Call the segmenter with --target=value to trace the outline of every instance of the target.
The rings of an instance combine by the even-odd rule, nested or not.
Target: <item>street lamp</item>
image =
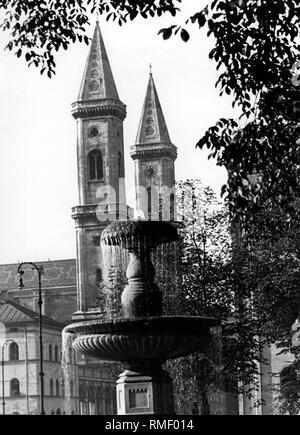
[[[38,273],[38,280],[39,286],[38,290],[39,294],[38,300],[39,310],[39,331],[40,365],[40,373],[39,371],[40,379],[40,414],[45,416],[44,405],[44,383],[43,360],[43,352],[42,329],[42,305],[43,303],[41,289],[41,277],[44,273],[43,266],[38,266],[31,262],[21,262],[18,267],[18,272],[20,276],[19,284],[19,288],[23,288],[24,286],[22,277],[24,273],[22,269],[23,265],[32,265],[32,270],[36,270]]]
[[[2,407],[3,411],[2,414],[5,415],[5,395],[4,378],[4,349],[5,345],[9,343],[13,343],[13,340],[9,339],[6,339],[2,346],[2,359],[1,363],[2,367]]]

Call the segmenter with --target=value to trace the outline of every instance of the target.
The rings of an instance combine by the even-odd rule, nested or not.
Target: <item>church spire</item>
[[[109,61],[100,29],[98,21],[97,20],[88,56],[82,81],[78,97],[79,101],[106,99],[112,99],[119,100],[119,98]]]
[[[149,79],[141,116],[136,140],[136,144],[165,143],[171,143],[171,142],[166,124],[163,113],[158,96],[153,77],[151,63],[150,65],[150,72]]]

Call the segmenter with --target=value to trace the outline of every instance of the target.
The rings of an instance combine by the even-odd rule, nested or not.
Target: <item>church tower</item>
[[[174,162],[177,157],[177,149],[171,142],[163,113],[154,82],[151,70],[140,120],[135,146],[131,146],[131,156],[134,161],[135,169],[136,203],[136,207],[141,218],[155,220],[159,219],[168,220],[174,220],[174,187],[175,177]]]
[[[72,104],[72,114],[77,124],[77,156],[78,172],[79,206],[72,208],[72,216],[75,220],[77,256],[77,310],[85,313],[95,306],[101,284],[103,272],[103,262],[100,244],[100,239],[102,231],[111,221],[119,219],[126,219],[128,210],[125,197],[125,183],[123,133],[123,121],[126,115],[126,106],[120,101],[106,51],[98,22],[97,21],[92,40],[77,101]]]

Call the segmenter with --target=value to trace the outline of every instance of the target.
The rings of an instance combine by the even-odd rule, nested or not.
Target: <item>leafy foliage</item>
[[[300,231],[299,219],[300,203],[297,199],[290,206],[289,214],[291,218],[289,222],[286,222],[286,211],[281,209],[268,211],[266,206],[256,216],[252,231],[247,237],[245,244],[244,256],[247,266],[247,272],[245,281],[252,299],[253,307],[261,324],[261,331],[270,343],[277,343],[278,347],[291,352],[291,326],[299,315],[300,301],[299,283],[300,279],[300,253],[299,249]]]
[[[40,68],[41,73],[47,72],[50,78],[55,72],[55,66],[54,54],[61,48],[67,50],[70,44],[83,41],[88,45],[89,39],[86,34],[90,14],[98,14],[106,16],[107,20],[117,21],[120,26],[128,20],[132,20],[138,16],[146,17],[160,16],[167,11],[175,16],[178,9],[176,5],[182,0],[139,0],[138,2],[126,0],[70,0],[66,1],[56,0],[41,0],[37,2],[32,0],[0,0],[0,12],[4,13],[4,17],[0,25],[1,30],[10,31],[10,39],[6,47],[18,57],[24,56],[29,65],[34,65]]]
[[[256,206],[260,204],[267,204],[270,210],[276,203],[280,205],[290,200],[291,196],[299,195],[299,121],[300,117],[299,68],[299,44],[300,0],[231,0],[215,0],[187,20],[186,24],[198,24],[199,28],[207,27],[209,36],[213,36],[215,44],[209,55],[210,59],[214,60],[220,73],[216,85],[220,91],[220,95],[227,94],[232,96],[232,105],[240,107],[241,115],[239,121],[222,118],[203,135],[196,145],[201,148],[206,147],[211,150],[210,157],[217,158],[217,163],[226,167],[230,174],[229,182],[222,190],[228,201],[232,217],[244,224],[251,220]],[[174,25],[161,31],[165,39],[178,31],[178,27]],[[260,178],[259,183],[251,183],[250,177],[254,174],[259,174]]]
[[[196,353],[169,365],[174,377],[179,408],[184,409],[189,400],[190,404],[197,402],[202,414],[208,414],[213,410],[209,398],[225,390],[235,395],[240,391],[239,386],[240,381],[246,386],[250,396],[255,387],[255,376],[258,371],[256,362],[260,359],[261,342],[257,338],[258,325],[253,316],[253,308],[246,305],[240,306],[240,301],[248,297],[248,289],[243,283],[241,274],[243,257],[236,253],[232,245],[231,228],[227,209],[217,201],[215,194],[210,188],[204,188],[199,180],[189,180],[178,183],[177,199],[177,209],[183,224],[180,231],[182,241],[180,274],[182,278],[180,304],[183,314],[190,315],[216,317],[221,325],[213,331],[213,343],[202,353]]]
[[[296,360],[296,361],[286,367],[281,371],[280,378],[280,384],[279,407],[279,413],[285,415],[287,414],[292,415],[299,415],[300,403],[300,361]]]
[[[238,250],[244,259],[244,270],[240,281],[248,290],[248,295],[256,321],[259,336],[264,338],[265,343],[274,345],[277,355],[284,354],[294,361],[288,368],[295,374],[283,385],[274,386],[275,394],[279,396],[276,405],[280,413],[287,414],[297,414],[300,408],[299,391],[300,380],[298,367],[299,363],[300,348],[298,342],[299,332],[292,333],[292,326],[297,331],[297,322],[299,322],[300,296],[299,292],[300,270],[300,253],[299,248],[300,228],[299,223],[300,203],[298,198],[284,207],[274,207],[270,210],[267,205],[261,207],[257,212],[252,221],[252,225],[246,233],[240,233],[239,246]],[[274,372],[273,376],[282,378],[286,368],[279,372]]]

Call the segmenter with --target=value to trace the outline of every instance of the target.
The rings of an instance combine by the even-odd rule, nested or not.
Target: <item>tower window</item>
[[[98,150],[92,150],[88,155],[89,172],[89,176],[90,180],[99,180],[103,178],[103,166],[102,155],[100,151]]]
[[[170,196],[170,220],[173,221],[174,221],[175,213],[175,197],[173,193]]]

